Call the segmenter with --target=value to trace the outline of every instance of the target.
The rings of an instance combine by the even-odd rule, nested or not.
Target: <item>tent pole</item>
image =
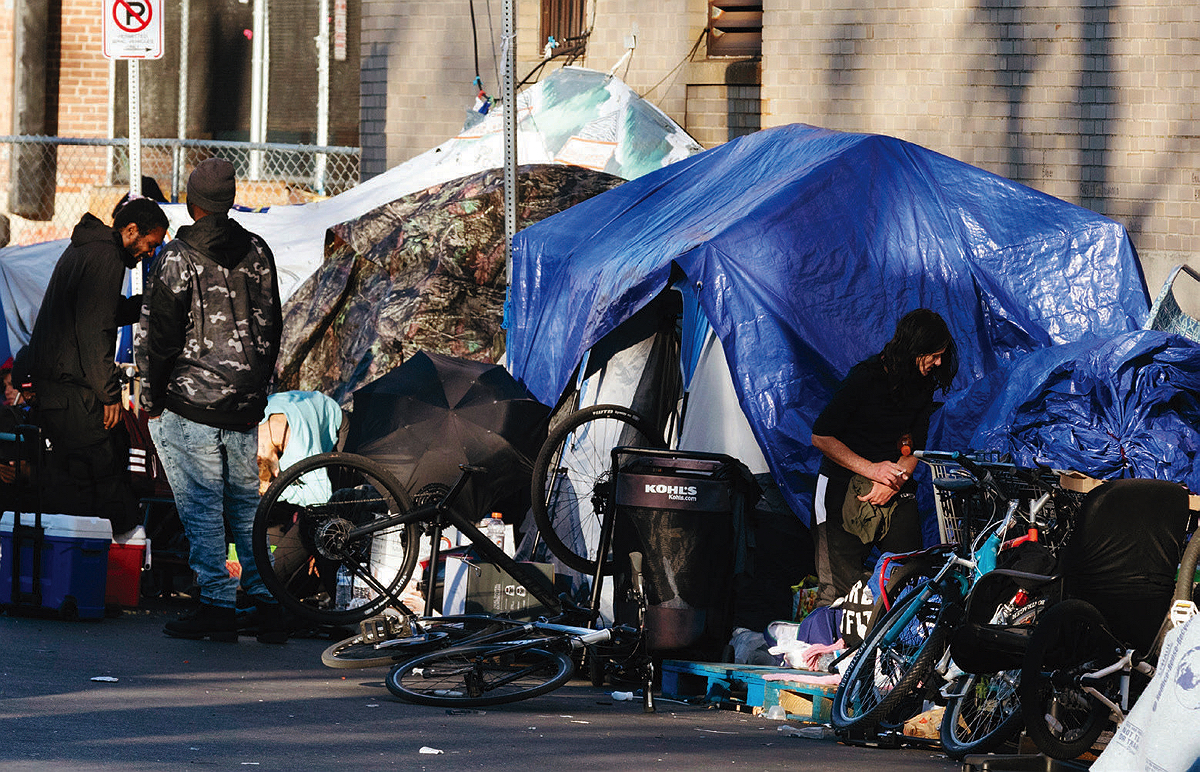
[[[504,0],[503,11],[503,42],[502,49],[504,68],[502,97],[504,104],[504,202],[506,283],[511,283],[512,271],[512,240],[516,231],[517,193],[517,143],[516,130],[517,124],[515,90],[515,42],[514,0]]]

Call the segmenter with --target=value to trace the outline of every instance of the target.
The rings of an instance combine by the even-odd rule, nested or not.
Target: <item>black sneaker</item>
[[[213,606],[202,602],[193,613],[182,616],[179,620],[167,623],[164,627],[164,633],[171,637],[197,640],[208,638],[214,641],[229,642],[236,642],[238,637],[236,613],[234,609]]]
[[[238,627],[241,634],[246,635],[254,635],[259,643],[270,644],[285,644],[289,636],[289,630],[285,624],[283,609],[280,604],[256,600],[252,609],[241,616]]]

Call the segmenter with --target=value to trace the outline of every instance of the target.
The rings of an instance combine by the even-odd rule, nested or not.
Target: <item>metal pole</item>
[[[329,103],[329,47],[330,35],[329,12],[329,0],[319,0],[319,27],[316,39],[318,63],[317,126],[317,145],[324,146],[328,141]],[[327,157],[325,153],[317,153],[315,157],[314,180],[314,191],[319,194],[324,194]]]
[[[266,0],[254,0],[252,15],[252,74],[251,95],[250,142],[263,142],[262,124],[265,108],[263,101],[265,18]],[[256,180],[260,178],[262,155],[261,150],[252,150],[250,154],[250,163],[249,178]]]
[[[131,59],[127,61],[128,69],[129,147],[129,190],[131,197],[141,195],[141,149],[139,75],[139,60]]]
[[[185,139],[187,135],[189,68],[190,0],[180,0],[180,45],[177,124],[177,139]],[[179,192],[183,186],[184,166],[184,152],[181,145],[176,145],[172,153],[171,200],[177,202],[179,198]]]
[[[511,282],[512,272],[512,240],[516,232],[518,191],[517,184],[517,108],[515,94],[515,79],[516,45],[514,0],[504,0],[503,13],[502,53],[504,64],[502,95],[504,103],[504,199],[506,282]]]
[[[128,77],[129,137],[129,191],[131,199],[141,195],[141,141],[140,118],[140,68],[138,59],[131,59],[127,61]],[[131,273],[130,279],[131,295],[141,294],[143,288],[142,271],[134,268]]]

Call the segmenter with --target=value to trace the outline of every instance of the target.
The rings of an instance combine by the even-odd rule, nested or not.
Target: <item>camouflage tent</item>
[[[379,207],[358,218],[332,227],[327,234],[324,263],[285,304],[283,341],[277,371],[277,390],[320,390],[345,404],[355,389],[392,369],[412,353],[423,350],[484,362],[496,362],[503,352],[504,338],[501,325],[506,284],[505,267],[502,169],[493,169],[434,186]],[[518,228],[522,228],[622,183],[622,178],[601,172],[561,165],[532,165],[519,167]]]

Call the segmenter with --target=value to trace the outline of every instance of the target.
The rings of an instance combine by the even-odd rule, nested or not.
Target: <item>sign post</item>
[[[132,196],[141,195],[140,94],[139,61],[143,59],[156,60],[163,56],[164,0],[103,0],[103,56],[109,60],[128,60],[129,191]],[[141,271],[134,271],[132,285],[133,292],[141,293]]]
[[[103,51],[105,58],[136,60],[146,59],[153,60],[161,58],[163,53],[163,0],[104,0]]]
[[[139,61],[143,59],[160,59],[163,54],[163,0],[104,0],[103,49],[104,56],[109,59],[128,60],[129,156],[129,186],[131,195],[141,195],[140,145],[140,92]]]

